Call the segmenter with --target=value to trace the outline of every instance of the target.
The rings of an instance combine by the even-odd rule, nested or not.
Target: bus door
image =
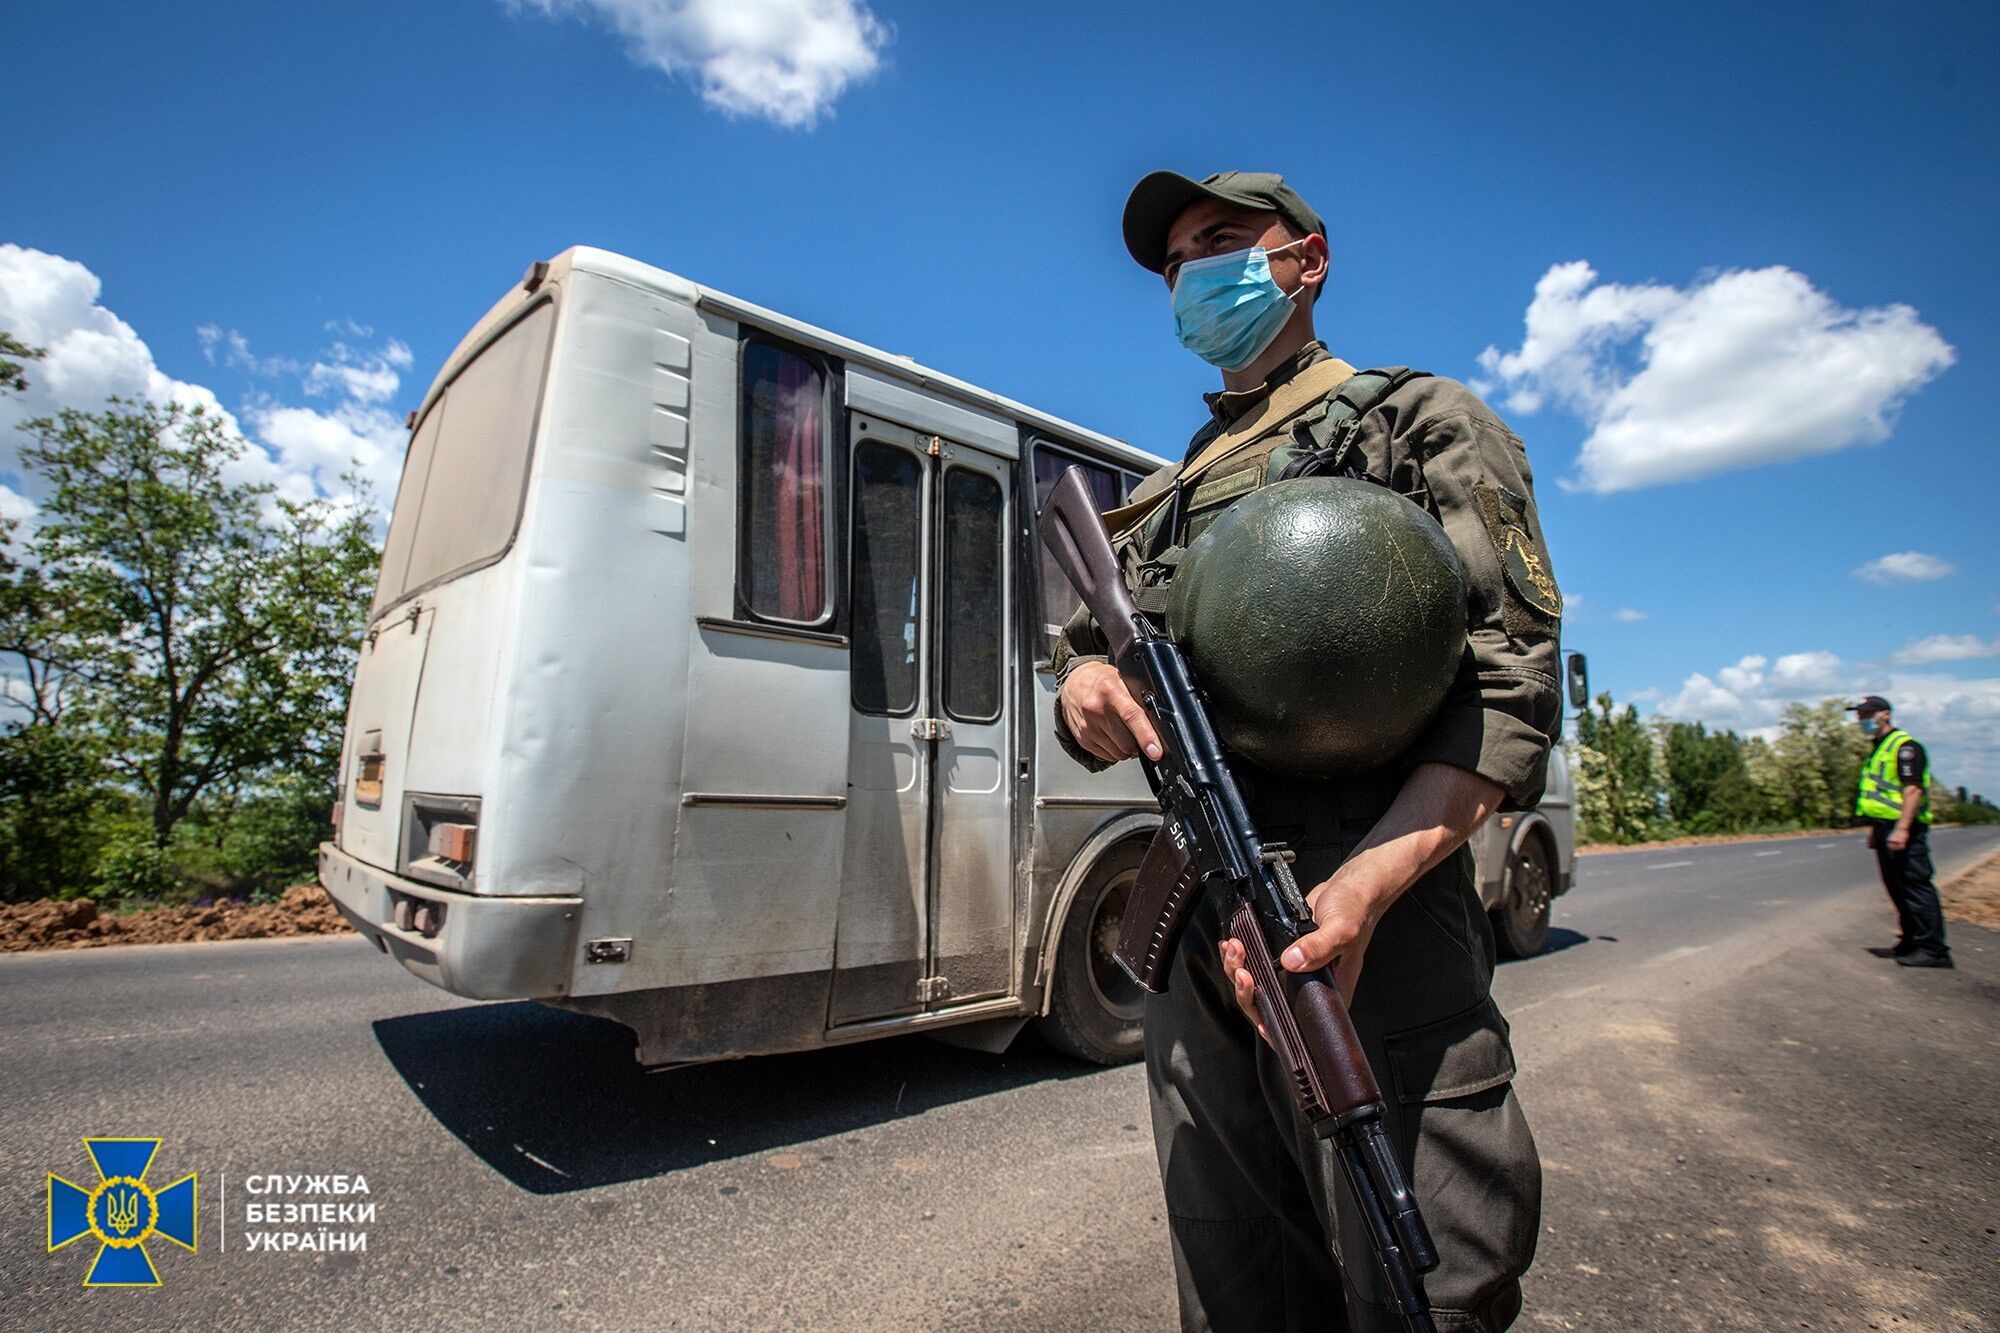
[[[1004,995],[1012,989],[1015,956],[1008,677],[1010,638],[1009,463],[976,449],[854,413],[849,473],[850,770],[830,1023],[835,1025],[921,1012]]]

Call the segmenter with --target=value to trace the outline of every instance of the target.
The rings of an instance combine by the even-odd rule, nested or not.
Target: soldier
[[[1522,442],[1464,385],[1403,369],[1357,374],[1314,337],[1313,311],[1329,270],[1323,220],[1277,174],[1224,172],[1200,181],[1156,171],[1137,184],[1124,209],[1123,236],[1135,260],[1167,280],[1181,342],[1221,370],[1222,386],[1181,462],[1152,475],[1108,518],[1140,610],[1157,616],[1183,547],[1225,504],[1300,468],[1362,476],[1405,494],[1439,520],[1466,568],[1468,645],[1442,710],[1407,751],[1377,770],[1341,780],[1301,780],[1238,763],[1261,834],[1292,847],[1317,925],[1279,960],[1295,972],[1332,963],[1389,1104],[1389,1125],[1442,1258],[1426,1283],[1440,1329],[1503,1329],[1515,1320],[1540,1225],[1540,1162],[1511,1083],[1515,1070],[1506,1023],[1489,995],[1494,941],[1474,889],[1467,837],[1496,807],[1530,808],[1543,792],[1547,750],[1560,723],[1556,670],[1561,599],[1550,573]],[[1250,977],[1211,900],[1193,912],[1164,994],[1148,996],[1143,1027],[1151,1109],[1170,1222],[1184,1328],[1386,1330],[1401,1326],[1328,1148],[1304,1126],[1274,1053],[1256,1036]],[[1080,610],[1058,645],[1059,740],[1093,770],[1159,746],[1147,717],[1104,657],[1103,637]]]
[[[1860,773],[1855,814],[1870,822],[1869,846],[1875,851],[1882,881],[1898,917],[1899,939],[1895,947],[1870,949],[1878,956],[1891,957],[1905,967],[1954,968],[1946,940],[1941,904],[1934,883],[1926,833],[1933,817],[1928,803],[1929,769],[1924,747],[1893,724],[1890,703],[1880,695],[1867,695],[1851,706],[1862,732],[1875,743]]]

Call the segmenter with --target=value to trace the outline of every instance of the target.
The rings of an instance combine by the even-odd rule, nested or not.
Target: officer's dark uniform
[[[1890,955],[1929,965],[1950,965],[1941,903],[1934,882],[1927,832],[1932,817],[1928,802],[1929,770],[1925,748],[1908,734],[1893,728],[1878,739],[1862,769],[1855,813],[1867,819],[1882,881],[1898,917],[1899,938]],[[1889,838],[1899,822],[1905,788],[1924,789],[1923,805],[1909,826],[1907,844],[1901,852],[1890,849]],[[1886,709],[1886,701],[1872,695],[1850,709]]]
[[[1185,1328],[1390,1330],[1401,1327],[1329,1149],[1300,1119],[1278,1060],[1236,1008],[1216,950],[1223,928],[1211,901],[1193,915],[1163,994],[1146,998],[1145,1049],[1155,1134],[1170,1220]],[[1466,387],[1441,377],[1404,378],[1356,419],[1343,469],[1370,477],[1413,499],[1440,521],[1466,567],[1468,645],[1445,705],[1418,741],[1383,769],[1343,781],[1299,781],[1237,763],[1262,835],[1297,849],[1296,877],[1303,888],[1327,879],[1392,803],[1411,767],[1431,760],[1487,776],[1517,808],[1538,801],[1560,709],[1556,678],[1560,605],[1534,508],[1531,474],[1521,441]],[[1489,995],[1494,941],[1474,888],[1471,853],[1463,848],[1411,887],[1385,914],[1372,937],[1351,1012],[1389,1103],[1389,1124],[1443,1260],[1426,1281],[1440,1329],[1503,1329],[1513,1321],[1540,1224],[1540,1159],[1511,1085],[1515,1069],[1506,1023]],[[1329,412],[1330,394],[1283,418],[1227,464],[1244,478],[1208,487],[1216,510],[1273,479]],[[1124,534],[1119,550],[1142,611],[1163,604],[1157,581],[1171,572],[1174,550],[1214,513],[1183,504],[1178,534],[1156,520]],[[1258,389],[1207,396],[1212,419],[1189,445],[1189,458],[1311,368],[1323,379],[1329,352],[1314,342]],[[1085,610],[1066,625],[1055,663],[1063,676],[1082,660],[1103,660],[1104,642]],[[1059,740],[1080,763],[1103,769],[1059,724]],[[1178,465],[1152,477],[1134,495],[1159,492]]]

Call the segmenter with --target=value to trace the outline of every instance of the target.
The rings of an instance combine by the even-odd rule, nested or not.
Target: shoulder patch
[[[1523,603],[1546,617],[1561,618],[1562,598],[1543,553],[1528,531],[1526,500],[1503,487],[1479,484],[1474,489],[1481,514],[1502,564],[1506,580]]]

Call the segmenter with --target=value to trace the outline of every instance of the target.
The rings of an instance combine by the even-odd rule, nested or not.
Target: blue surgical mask
[[[1878,718],[1872,716],[1859,719],[1859,726],[1865,736],[1872,738],[1877,736],[1880,730],[1880,722]]]
[[[1179,268],[1172,291],[1177,333],[1184,346],[1223,371],[1236,371],[1247,367],[1268,348],[1295,311],[1294,295],[1283,292],[1270,275],[1268,256],[1302,243],[1303,238],[1271,251],[1257,247],[1184,262]]]

